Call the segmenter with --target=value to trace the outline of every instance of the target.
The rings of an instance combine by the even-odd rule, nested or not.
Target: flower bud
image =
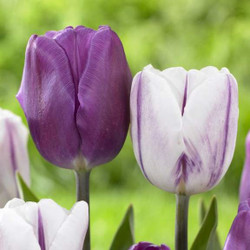
[[[130,103],[131,107],[131,133],[135,156],[145,177],[154,185],[164,190],[175,193],[189,195],[206,191],[215,186],[225,174],[231,162],[235,147],[238,118],[238,93],[237,82],[226,68],[219,70],[214,67],[207,67],[200,70],[191,70],[187,71],[181,67],[171,68],[161,71],[155,69],[151,66],[147,66],[133,78]]]
[[[34,142],[43,157],[52,163],[61,167],[79,169],[83,168],[90,169],[95,166],[105,163],[111,160],[118,154],[124,143],[127,134],[129,122],[129,96],[132,77],[126,59],[122,44],[117,35],[107,26],[101,26],[97,31],[81,26],[74,28],[68,27],[60,31],[50,31],[42,36],[32,35],[27,46],[25,62],[21,86],[17,98],[25,113]]]
[[[42,200],[38,203],[30,202],[25,202],[19,199],[14,199],[8,202],[4,208],[0,210],[0,236],[1,240],[0,244],[1,250],[60,250],[82,250],[83,242],[88,226],[88,205],[83,201],[77,202],[71,210],[70,212],[61,207],[51,200],[47,199]]]
[[[27,149],[28,131],[22,122],[20,117],[17,116],[7,110],[0,109],[0,165],[1,169],[0,180],[0,207],[3,207],[7,201],[15,197],[19,197],[19,194],[16,179],[16,172],[20,173],[27,184],[29,185],[30,181],[29,170],[29,161]]]
[[[170,250],[170,248],[163,244],[160,245],[162,246],[158,246],[148,242],[140,242],[130,247],[129,250]]]

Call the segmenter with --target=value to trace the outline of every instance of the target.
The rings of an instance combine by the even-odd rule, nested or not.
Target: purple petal
[[[161,246],[158,246],[148,242],[140,242],[130,247],[129,250],[170,250],[170,248],[164,244],[161,244]]]
[[[244,166],[241,179],[240,190],[240,201],[243,201],[248,199],[249,197],[250,199],[250,132],[249,132],[246,139],[246,157]]]
[[[238,213],[242,211],[249,211],[250,213],[250,198],[246,200],[245,200],[242,202],[240,204],[238,209]]]
[[[70,168],[73,160],[79,153],[80,143],[79,135],[75,123],[75,99],[76,93],[68,58],[63,49],[58,45],[56,41],[45,36],[40,37],[32,36],[28,44],[26,52],[26,57],[22,83],[17,97],[23,109],[29,124],[31,134],[36,145],[41,154],[49,161],[59,166],[63,167]]]
[[[224,250],[244,250],[249,249],[250,243],[250,211],[242,210],[244,211],[239,212],[234,221],[231,228],[225,243]]]
[[[131,74],[125,56],[122,45],[117,35],[107,27],[101,27],[91,39],[87,65],[80,80],[78,96],[80,106],[77,112],[77,126],[82,139],[82,152],[87,160],[88,167],[99,165],[104,163],[114,158],[120,150],[126,137],[129,123],[129,95],[131,83]],[[77,32],[81,32],[80,27]]]

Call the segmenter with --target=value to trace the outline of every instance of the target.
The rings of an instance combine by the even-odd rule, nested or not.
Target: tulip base
[[[175,250],[187,250],[188,248],[188,237],[187,239],[188,233],[187,234],[188,225],[188,212],[189,200],[189,196],[188,196],[181,194],[177,194],[176,197],[176,215],[175,234]]]
[[[89,183],[90,171],[82,170],[78,171],[75,171],[76,181],[76,195],[77,201],[82,201],[82,200],[88,203],[89,207],[89,217],[90,218],[90,210],[89,195]],[[90,219],[89,222],[88,230],[87,230],[84,242],[83,250],[90,250]]]

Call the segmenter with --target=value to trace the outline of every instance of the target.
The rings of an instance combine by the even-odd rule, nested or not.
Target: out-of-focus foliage
[[[208,65],[213,65],[219,67],[228,67],[235,76],[239,83],[240,105],[239,131],[235,156],[231,166],[221,186],[229,192],[237,193],[239,181],[244,159],[244,140],[250,125],[250,39],[250,2],[246,0],[211,0],[207,1],[191,0],[152,0],[148,1],[142,0],[82,0],[0,0],[0,106],[11,110],[24,117],[21,109],[15,98],[21,80],[26,43],[31,34],[43,34],[48,30],[58,30],[70,25],[75,26],[81,24],[95,29],[102,24],[110,25],[118,34],[122,40],[133,75],[143,67],[150,63],[161,69],[173,66],[182,66],[187,69],[194,68],[201,68]],[[96,188],[124,185],[134,188],[145,183],[134,158],[129,137],[121,153],[113,162],[94,170],[92,174],[91,187]],[[46,194],[52,191],[54,180],[62,184],[66,188],[73,190],[73,174],[68,171],[52,167],[41,158],[30,139],[29,146],[35,192],[42,189]]]

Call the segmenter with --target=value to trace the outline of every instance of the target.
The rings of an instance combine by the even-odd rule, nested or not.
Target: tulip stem
[[[90,171],[82,170],[78,171],[75,171],[76,179],[76,189],[77,201],[82,201],[82,200],[88,203],[89,207],[89,225],[85,238],[84,243],[83,250],[90,250],[90,212],[89,193],[89,183]]]
[[[188,228],[188,210],[189,200],[189,196],[188,196],[181,194],[177,194],[176,197],[176,215],[175,234],[175,250],[187,250],[188,246],[187,230]]]

